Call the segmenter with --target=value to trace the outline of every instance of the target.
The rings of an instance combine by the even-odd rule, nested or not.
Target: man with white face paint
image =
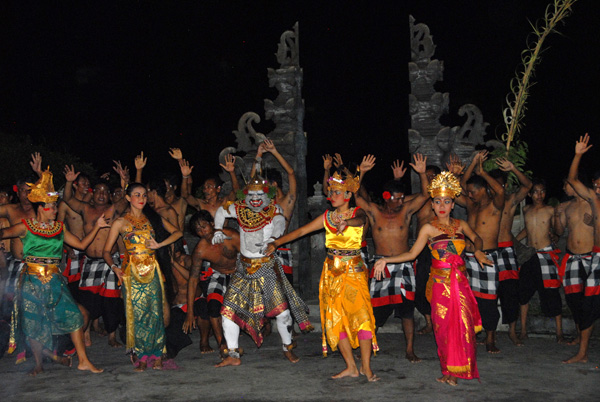
[[[278,331],[282,339],[284,356],[294,364],[300,359],[291,351],[295,345],[292,341],[293,316],[303,333],[314,329],[308,320],[308,307],[298,296],[285,276],[283,269],[277,258],[265,254],[267,245],[282,235],[285,230],[285,220],[280,207],[272,201],[276,191],[261,178],[254,176],[243,191],[245,198],[219,207],[215,215],[214,223],[215,231],[212,242],[216,244],[224,242],[225,236],[222,230],[226,218],[236,218],[239,224],[240,236],[240,255],[237,262],[237,270],[233,275],[225,295],[221,312],[224,336],[228,347],[226,351],[228,355],[217,367],[241,365],[238,343],[240,327],[248,333],[260,348],[263,341],[261,330],[268,318],[276,318]]]

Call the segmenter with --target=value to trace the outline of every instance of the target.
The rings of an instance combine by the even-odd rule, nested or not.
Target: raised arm
[[[135,161],[134,159],[136,170],[136,175],[135,182],[140,183],[142,183],[142,172],[147,162],[147,159],[148,158],[144,157],[144,153],[142,150],[140,154],[136,156]]]
[[[27,230],[25,224],[21,223],[16,223],[18,224],[5,228],[0,228],[0,239],[5,239],[12,238],[21,237],[25,236]]]
[[[487,155],[487,151],[478,151],[474,156],[471,162],[464,173],[460,180],[461,187],[466,191],[467,186],[467,182],[472,175],[478,164],[481,157],[485,155],[486,157]]]
[[[235,172],[235,157],[231,154],[227,154],[225,157],[225,164],[219,164],[223,169],[229,173],[231,179],[232,185],[232,192],[224,199],[230,200],[234,200],[236,196],[236,191],[241,188]]]
[[[181,196],[184,199],[188,202],[188,204],[197,209],[201,209],[198,199],[191,195],[191,176],[194,166],[190,166],[189,162],[184,159],[180,159],[179,164],[182,175]]]
[[[64,171],[66,181],[63,199],[72,210],[78,214],[83,215],[85,209],[86,203],[79,200],[73,196],[73,192],[72,188],[74,182],[80,173],[81,172],[75,172],[73,165],[70,166],[66,165]]]
[[[260,145],[263,146],[266,152],[270,152],[277,160],[286,172],[288,176],[288,192],[286,196],[291,203],[295,202],[297,193],[297,185],[296,178],[294,170],[290,164],[286,160],[278,151],[272,141],[267,139]]]
[[[356,204],[362,208],[369,209],[372,207],[372,201],[369,196],[363,183],[363,179],[367,172],[369,172],[375,165],[376,158],[372,155],[367,155],[363,157],[363,158],[359,166],[360,174],[359,180],[360,186],[359,190],[355,193],[356,199]]]
[[[410,165],[415,171],[419,175],[421,188],[421,192],[413,198],[408,201],[406,201],[407,211],[411,214],[415,212],[421,208],[430,197],[427,189],[429,184],[426,173],[426,166],[427,157],[422,155],[418,153],[413,154],[414,163],[410,163]]]
[[[530,179],[518,169],[514,165],[512,162],[505,158],[499,158],[495,161],[500,170],[507,172],[513,172],[519,181],[519,188],[514,197],[513,201],[513,205],[519,204],[527,195],[531,189],[533,185]]]
[[[558,236],[562,236],[564,234],[567,224],[565,210],[569,201],[560,204],[555,208],[554,215],[554,219],[553,223],[555,232]]]
[[[504,206],[505,201],[505,197],[504,188],[501,184],[487,173],[483,168],[483,163],[487,158],[487,156],[483,156],[479,158],[479,161],[476,167],[476,173],[486,181],[493,194],[493,204],[497,209],[502,210]]]
[[[31,158],[30,165],[33,171],[40,177],[42,176],[42,166],[41,168],[42,162],[42,158],[40,153],[38,152],[34,152],[36,153],[31,154]]]
[[[589,143],[589,136],[586,132],[585,136],[580,136],[579,141],[576,142],[575,150],[575,154],[569,170],[568,181],[576,192],[583,198],[587,200],[588,202],[592,200],[595,195],[593,190],[584,185],[578,178],[578,174],[579,166],[582,155],[588,151],[593,145]]]

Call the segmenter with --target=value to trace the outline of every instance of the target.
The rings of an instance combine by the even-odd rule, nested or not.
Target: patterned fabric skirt
[[[374,351],[378,350],[375,332],[375,320],[371,303],[368,282],[368,271],[361,256],[339,256],[329,255],[325,260],[319,286],[319,291],[322,331],[322,341],[323,355],[327,354],[327,343],[335,352],[340,339],[340,333],[345,332],[352,348],[357,348],[359,344],[358,331],[367,331],[372,333],[372,346]]]
[[[265,260],[259,264],[247,262],[238,257],[236,272],[232,276],[224,298],[221,315],[231,320],[250,335],[259,347],[263,341],[261,330],[266,321],[267,317],[274,317],[289,309],[293,317],[298,324],[302,332],[307,332],[314,329],[308,318],[309,309],[303,300],[299,297],[286,278],[278,259],[266,257],[258,260]]]
[[[36,275],[25,273],[21,276],[19,288],[15,300],[13,312],[13,325],[11,329],[10,353],[17,349],[19,353],[24,350],[24,342],[28,338],[36,340],[46,349],[53,350],[53,336],[71,333],[77,330],[83,326],[83,317],[77,305],[70,294],[65,278],[58,272],[51,276],[50,282],[42,283]]]
[[[123,288],[126,310],[127,332],[127,347],[128,351],[132,351],[141,359],[145,357],[160,357],[166,351],[165,346],[165,330],[163,316],[163,294],[160,271],[157,269],[152,280],[147,283],[142,283],[128,275],[123,277],[124,284]]]
[[[475,298],[469,286],[468,280],[458,267],[442,269],[432,266],[431,273],[433,281],[431,302],[432,312],[432,322],[437,345],[442,375],[449,375],[465,379],[479,378],[476,360],[476,344],[475,333],[481,330],[481,319]],[[433,265],[440,262],[436,260]]]

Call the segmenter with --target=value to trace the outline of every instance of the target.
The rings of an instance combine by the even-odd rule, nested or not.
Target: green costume
[[[83,317],[77,305],[70,294],[65,278],[61,274],[59,265],[63,250],[64,232],[63,222],[55,221],[51,224],[38,223],[35,219],[22,220],[28,231],[22,239],[25,264],[18,280],[18,288],[12,315],[12,322],[9,352],[18,349],[17,363],[24,360],[24,343],[28,338],[38,341],[45,349],[53,350],[52,338],[55,335],[67,334],[77,330],[83,326]]]
[[[160,358],[165,351],[165,331],[163,317],[163,302],[165,298],[162,274],[155,256],[155,251],[146,247],[146,241],[155,236],[151,223],[145,217],[136,218],[128,213],[124,218],[127,222],[123,236],[123,240],[127,251],[123,265],[123,282],[127,327],[127,345],[128,351],[133,351],[144,363],[147,359]]]

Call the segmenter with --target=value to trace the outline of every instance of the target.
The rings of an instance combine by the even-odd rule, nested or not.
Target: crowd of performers
[[[33,355],[36,364],[29,374],[42,373],[45,357],[69,366],[76,352],[79,369],[102,373],[86,356],[90,328],[106,332],[109,345],[120,348],[122,339],[135,371],[164,368],[191,340],[188,334],[197,326],[201,330],[200,353],[211,353],[210,334],[214,335],[222,361],[216,367],[241,365],[243,350],[237,345],[241,328],[260,348],[274,318],[285,358],[296,364],[295,324],[301,332],[312,331],[307,305],[294,290],[290,243],[310,233],[324,229],[327,254],[320,279],[319,292],[323,355],[339,349],[347,367],[331,378],[366,376],[369,381],[379,380],[371,368],[371,353],[380,349],[375,335],[392,313],[402,320],[408,362],[420,362],[414,350],[414,335],[434,332],[442,374],[438,381],[457,386],[457,379],[479,379],[476,356],[477,335],[483,328],[482,339],[488,353],[499,353],[495,338],[501,310],[511,342],[520,347],[527,336],[527,313],[530,300],[537,291],[544,316],[556,318],[556,342],[563,342],[561,286],[577,327],[578,352],[563,363],[587,362],[593,323],[600,315],[600,173],[589,188],[578,176],[579,161],[591,146],[588,134],[579,139],[564,188],[570,199],[556,207],[545,204],[545,181],[528,178],[507,159],[496,159],[497,169],[487,173],[482,167],[488,152],[477,152],[467,168],[457,156],[451,156],[444,170],[426,163],[426,158],[416,153],[410,166],[420,177],[421,192],[407,195],[402,181],[407,169],[398,160],[392,164],[393,179],[384,185],[381,204],[372,201],[362,181],[375,164],[373,155],[365,156],[355,172],[345,167],[339,154],[323,156],[325,193],[332,207],[311,222],[287,234],[296,199],[295,172],[269,139],[260,144],[249,180],[242,189],[235,174],[235,160],[230,154],[220,166],[230,174],[234,191],[222,197],[220,179],[205,179],[200,199],[192,196],[192,167],[178,148],[168,151],[178,163],[182,178],[168,176],[142,183],[142,173],[147,161],[142,152],[135,160],[136,178],[130,184],[129,169],[115,162],[120,185],[111,187],[105,179],[91,186],[89,178],[67,165],[64,170],[66,185],[60,203],[50,170],[42,171],[42,156],[33,153],[31,165],[40,179],[19,181],[14,187],[17,203],[10,203],[11,193],[7,188],[0,191],[1,286],[2,314],[10,324],[9,353],[16,352],[18,363]],[[261,176],[260,163],[264,154],[271,153],[288,175],[287,193],[276,170]],[[524,208],[525,229],[515,237],[511,231],[518,205],[529,195],[532,203]],[[200,239],[190,254],[183,236],[188,208],[197,210],[189,220],[189,230]],[[418,234],[413,246],[408,246],[412,215],[416,218]],[[555,240],[566,232],[567,251],[561,259]],[[426,326],[415,332],[414,308],[426,317]],[[508,171],[519,180],[515,190],[504,191]],[[466,208],[466,221],[453,217],[455,203]],[[365,237],[371,232],[375,253],[369,256]],[[355,363],[353,348],[360,348],[360,368]],[[520,334],[515,328],[520,315]],[[100,316],[105,328],[97,327]]]

